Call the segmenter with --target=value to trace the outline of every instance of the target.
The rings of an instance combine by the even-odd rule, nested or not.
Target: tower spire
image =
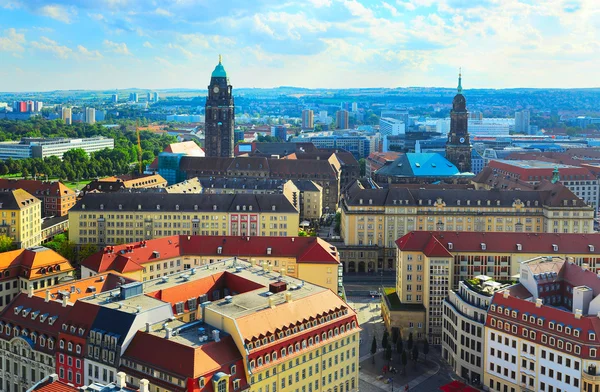
[[[219,64],[223,63],[222,62],[222,56],[223,55],[219,54]]]
[[[462,93],[462,68],[459,68],[458,85],[457,90],[459,95],[460,94]]]

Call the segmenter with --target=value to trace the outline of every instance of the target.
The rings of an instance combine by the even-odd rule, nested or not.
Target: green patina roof
[[[212,73],[211,77],[221,77],[226,78],[227,76],[226,72],[221,62],[221,60],[219,57],[219,62]]]

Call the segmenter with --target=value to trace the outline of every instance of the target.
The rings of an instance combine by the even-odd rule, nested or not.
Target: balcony
[[[596,370],[591,368],[592,367],[588,367],[588,369],[584,369],[582,372],[582,377],[584,381],[596,383],[600,383],[600,375]]]

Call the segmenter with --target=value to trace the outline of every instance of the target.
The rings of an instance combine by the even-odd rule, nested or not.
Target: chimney
[[[145,323],[146,327],[146,332],[150,332],[151,330],[151,323],[147,322]]]
[[[34,292],[33,285],[29,285],[31,286],[28,286],[28,298],[31,298],[32,297]]]
[[[172,335],[172,328],[166,328],[166,339],[170,339]]]
[[[62,306],[65,307],[68,305],[68,301],[69,297],[67,295],[63,295],[62,298]]]
[[[141,379],[140,382],[139,392],[149,392],[149,381],[146,379]]]
[[[505,298],[505,299],[509,297],[509,293],[508,290],[504,290],[503,293],[503,298]]]
[[[286,292],[285,295],[285,299],[287,303],[292,302],[292,294],[290,292]]]
[[[583,263],[582,265],[582,269],[587,271],[589,268],[589,264],[587,263]]]
[[[117,375],[116,385],[121,389],[126,387],[126,374],[123,372],[119,372],[115,375]]]
[[[543,299],[541,298],[537,298],[536,301],[536,307],[539,308],[543,305]]]
[[[582,310],[580,309],[576,309],[575,312],[575,318],[577,319],[581,319],[582,315]]]
[[[268,297],[268,306],[271,308],[275,308],[275,299],[272,297]]]
[[[45,302],[49,302],[51,297],[50,295],[50,291],[48,290],[46,290],[45,295]]]
[[[215,329],[215,330],[212,331],[213,339],[215,342],[219,342],[220,340],[220,339],[219,335],[220,331]]]

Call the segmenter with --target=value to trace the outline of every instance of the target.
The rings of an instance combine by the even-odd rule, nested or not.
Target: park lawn
[[[79,190],[83,189],[86,185],[92,181],[92,180],[87,179],[89,180],[73,181],[67,181],[63,182],[66,186],[74,190]]]

